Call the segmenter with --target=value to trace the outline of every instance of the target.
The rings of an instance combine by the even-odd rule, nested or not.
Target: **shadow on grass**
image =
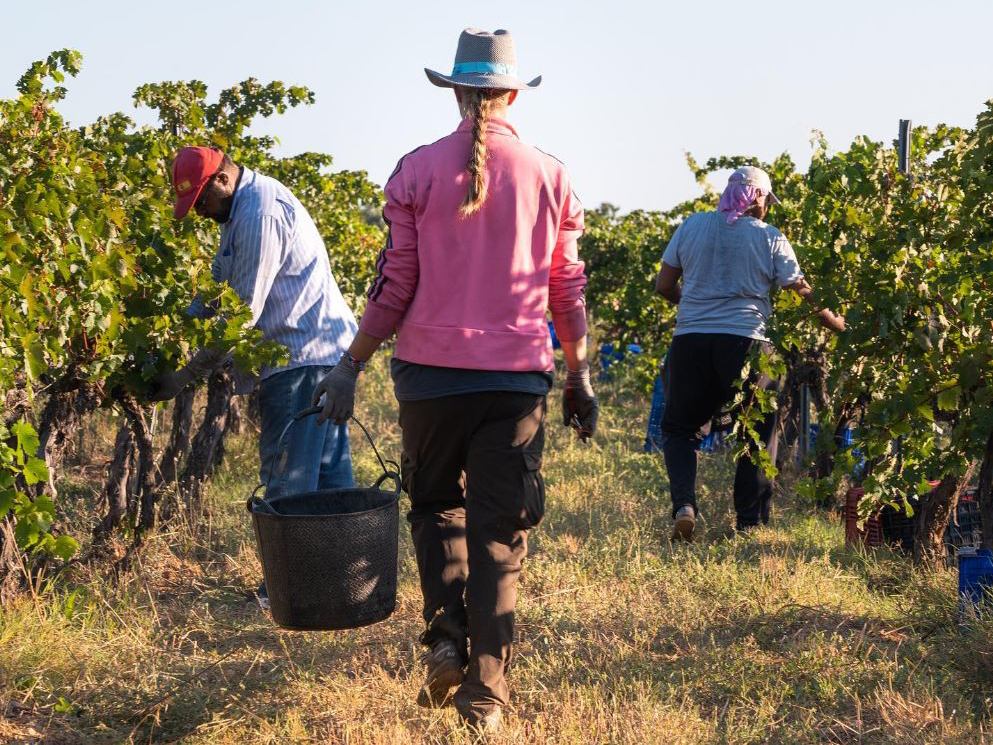
[[[633,621],[622,608],[615,613],[599,613],[597,628],[574,616],[534,613],[521,624],[521,665],[526,668],[539,666],[543,692],[593,688],[606,699],[613,699],[634,682],[648,686],[663,704],[675,705],[691,697],[703,717],[721,722],[731,704],[761,703],[774,719],[812,710],[844,719],[852,713],[852,696],[870,695],[893,676],[888,664],[901,642],[896,633],[871,617],[795,605],[767,613],[732,612],[719,622],[702,622],[693,628],[667,622],[652,623],[650,618]],[[540,706],[540,695],[525,706]]]
[[[211,728],[218,721],[243,718],[265,728],[276,728],[281,717],[299,703],[305,681],[321,687],[327,680],[392,679],[404,681],[410,674],[420,619],[419,599],[413,593],[415,571],[404,524],[401,528],[401,594],[393,618],[369,628],[331,633],[282,631],[254,602],[255,562],[243,564],[254,543],[247,513],[241,505],[216,504],[215,522],[209,535],[201,524],[199,535],[178,528],[154,535],[135,570],[121,585],[106,584],[95,575],[74,577],[72,582],[84,595],[77,601],[80,611],[53,620],[53,630],[71,644],[78,638],[80,646],[69,651],[68,675],[55,674],[34,694],[30,716],[50,719],[45,731],[58,743],[171,742]],[[94,622],[122,641],[120,658],[110,655],[88,634],[87,627]],[[233,476],[215,485],[214,501],[222,499],[241,480]],[[84,612],[84,602],[99,612],[96,616]]]
[[[362,629],[337,632],[292,632],[278,629],[245,593],[221,577],[203,579],[199,593],[152,594],[157,620],[157,636],[142,652],[141,658],[127,674],[78,686],[78,681],[55,694],[73,703],[72,711],[58,717],[59,728],[68,728],[79,737],[72,742],[172,741],[193,735],[212,722],[227,718],[245,718],[274,725],[288,709],[299,703],[301,684],[324,685],[332,679],[356,680],[387,677],[404,681],[410,674],[417,613],[409,598],[403,598],[392,620]]]

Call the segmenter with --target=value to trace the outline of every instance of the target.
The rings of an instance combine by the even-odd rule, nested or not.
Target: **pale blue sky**
[[[341,168],[365,169],[380,185],[403,153],[448,133],[458,123],[451,92],[429,85],[421,68],[450,71],[459,31],[466,26],[510,29],[516,38],[522,77],[545,76],[540,89],[522,94],[511,116],[523,138],[558,156],[570,167],[577,192],[589,207],[608,200],[626,208],[666,208],[698,191],[684,165],[684,150],[702,159],[717,154],[754,154],[767,159],[786,149],[803,165],[807,164],[811,129],[822,129],[836,148],[858,134],[891,140],[902,116],[920,123],[971,124],[984,101],[993,97],[993,57],[988,36],[993,25],[991,0],[836,0],[832,2],[647,2],[636,0],[585,2],[465,2],[306,1],[175,2],[49,0],[45,3],[5,3],[0,92],[10,96],[15,81],[31,61],[66,45],[84,53],[84,72],[71,84],[64,110],[75,125],[116,109],[131,112],[130,95],[141,83],[197,77],[216,90],[250,76],[309,86],[317,93],[317,104],[277,118],[262,129],[278,136],[286,153],[314,150],[332,153]]]

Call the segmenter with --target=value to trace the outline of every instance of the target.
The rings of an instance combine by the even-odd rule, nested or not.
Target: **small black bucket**
[[[395,610],[397,579],[400,478],[395,463],[385,460],[375,451],[384,472],[372,488],[345,488],[282,496],[267,501],[258,497],[259,486],[246,506],[252,515],[273,620],[281,627],[297,630],[330,630],[355,628],[372,624],[388,617]],[[321,409],[315,407],[297,414],[283,431],[275,453],[280,454],[283,437],[293,423]],[[393,481],[393,491],[387,491],[380,488],[387,481]],[[353,419],[363,431],[376,451],[375,445],[364,427]]]

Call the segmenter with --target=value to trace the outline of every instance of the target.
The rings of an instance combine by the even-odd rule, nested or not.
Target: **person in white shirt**
[[[779,230],[763,222],[772,204],[777,203],[768,174],[758,168],[746,165],[732,174],[716,211],[692,214],[679,226],[665,250],[656,284],[657,291],[678,307],[676,329],[663,374],[665,405],[662,427],[663,450],[670,483],[674,519],[673,540],[693,540],[697,511],[695,488],[697,456],[701,430],[731,401],[753,346],[767,345],[766,324],[771,311],[770,292],[774,286],[792,290],[814,306],[813,292],[800,269],[792,247]],[[737,530],[746,530],[768,522],[773,484],[755,458],[746,455],[737,462],[734,489]],[[776,451],[775,414],[769,414],[757,429],[774,461]],[[845,330],[844,318],[826,309],[816,310],[822,324],[838,333]],[[748,385],[774,389],[779,382],[757,375]]]

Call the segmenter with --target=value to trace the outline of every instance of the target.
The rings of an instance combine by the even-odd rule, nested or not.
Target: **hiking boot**
[[[488,735],[493,734],[499,731],[502,721],[502,707],[496,705],[484,714],[472,710],[467,714],[462,712],[460,708],[458,711],[460,720],[468,727],[481,735]]]
[[[685,505],[676,512],[671,541],[679,541],[692,542],[694,538],[694,534],[696,519],[695,509],[690,505]]]
[[[450,702],[453,689],[460,685],[465,677],[465,662],[453,641],[444,639],[434,643],[428,651],[424,653],[422,660],[428,668],[425,680],[418,693],[417,704],[423,707],[432,708],[444,706]]]

